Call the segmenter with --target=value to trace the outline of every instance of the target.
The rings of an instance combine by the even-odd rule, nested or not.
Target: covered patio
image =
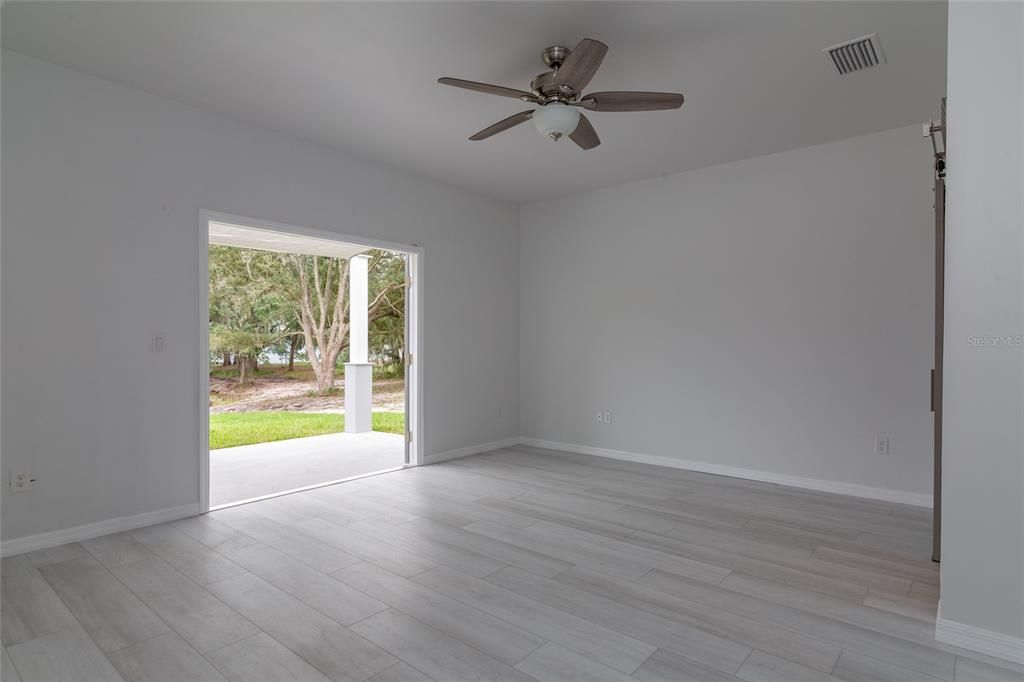
[[[210,454],[210,505],[213,507],[403,466],[404,459],[404,439],[401,435],[369,431],[361,433],[338,433],[212,450]]]
[[[337,310],[342,310],[343,295],[347,295],[348,356],[344,366],[344,432],[259,443],[211,450],[209,456],[209,506],[215,507],[333,482],[403,466],[406,458],[406,435],[373,431],[373,366],[369,356],[369,266],[372,247],[299,234],[210,220],[208,224],[211,245],[347,260],[345,274],[337,279]],[[307,349],[312,361],[315,338],[317,351],[332,368],[346,333],[337,331],[338,312],[330,325],[325,323],[326,310],[330,307],[317,288],[317,299],[303,301],[302,308],[313,321],[302,325]],[[309,312],[319,304],[319,317]],[[325,356],[322,351],[325,347],[331,347]]]

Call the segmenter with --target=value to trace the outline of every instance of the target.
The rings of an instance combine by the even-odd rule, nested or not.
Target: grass
[[[223,413],[210,415],[210,449],[215,449],[334,433],[344,432],[344,415],[339,414],[274,411],[265,412]],[[405,433],[404,412],[373,412],[372,419],[374,431],[401,434]]]

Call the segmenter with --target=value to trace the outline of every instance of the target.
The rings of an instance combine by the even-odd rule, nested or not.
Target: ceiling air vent
[[[876,33],[838,44],[828,48],[822,51],[828,54],[839,74],[842,75],[876,66],[886,62],[885,57]]]

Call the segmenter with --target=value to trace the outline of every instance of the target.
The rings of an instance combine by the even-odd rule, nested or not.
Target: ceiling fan
[[[573,50],[560,46],[548,47],[541,52],[542,60],[551,70],[539,75],[531,82],[530,91],[447,77],[438,78],[439,83],[483,93],[519,99],[539,107],[519,112],[480,131],[468,139],[474,141],[483,140],[531,119],[539,132],[556,141],[566,135],[582,149],[591,149],[601,144],[598,135],[581,109],[602,112],[620,112],[680,109],[684,101],[683,94],[676,93],[625,91],[612,91],[583,94],[583,90],[593,78],[608,49],[607,44],[585,37]]]

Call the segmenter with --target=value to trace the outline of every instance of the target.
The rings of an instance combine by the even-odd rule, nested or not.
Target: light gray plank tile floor
[[[95,559],[89,555],[85,558],[77,558],[43,567],[41,572],[101,649],[108,652],[114,651],[168,631],[168,626],[157,615]]]
[[[1024,667],[934,642],[934,611],[938,596],[938,567],[929,560],[930,514],[924,509],[520,446],[418,469],[410,469],[169,523],[6,558],[2,562],[3,679],[15,682],[117,680],[167,682],[186,680],[407,682],[481,680],[787,681],[1007,682],[1024,680]]]
[[[111,662],[100,650],[82,627],[75,626],[70,628],[19,644],[12,646],[9,651],[11,662],[24,682],[120,682],[122,678]]]
[[[319,670],[333,679],[362,681],[397,662],[395,658],[345,627],[254,575],[248,574],[227,579],[207,586],[212,592]]]
[[[432,627],[466,643],[509,665],[513,665],[545,643],[544,639],[498,618],[460,602],[430,588],[393,574],[369,563],[363,563],[335,573],[337,578]]]
[[[759,651],[754,650],[737,673],[737,677],[748,682],[839,682],[837,678],[806,666]]]
[[[232,682],[246,682],[259,679],[274,680],[288,680],[296,682],[330,682],[328,678],[308,663],[265,633],[261,633],[207,654],[207,658]]]
[[[225,678],[204,658],[175,632],[169,632],[109,654],[113,663],[127,682],[168,682],[172,680],[176,682],[224,682]]]
[[[221,601],[159,558],[138,561],[112,569],[115,576],[121,581],[161,618],[190,644],[202,653],[218,649],[258,633],[259,629]]]
[[[432,682],[432,678],[409,665],[403,662],[399,662],[385,670],[370,678],[369,682]]]
[[[74,626],[77,622],[64,603],[25,554],[4,558],[0,564],[2,591],[0,595],[0,605],[3,645],[9,646],[30,640]]]
[[[388,609],[353,626],[354,630],[383,648],[393,652],[400,659],[438,680],[493,680],[526,681],[532,678],[466,644],[430,626],[394,609]]]
[[[9,658],[6,647],[0,647],[0,680],[7,682],[21,682],[20,677]]]
[[[141,543],[132,536],[130,532],[125,532],[108,535],[84,541],[80,544],[105,567],[110,568],[137,561],[155,556]]]
[[[632,682],[634,678],[560,646],[549,642],[519,662],[515,667],[542,682],[587,682],[593,680],[601,680],[605,682]]]

